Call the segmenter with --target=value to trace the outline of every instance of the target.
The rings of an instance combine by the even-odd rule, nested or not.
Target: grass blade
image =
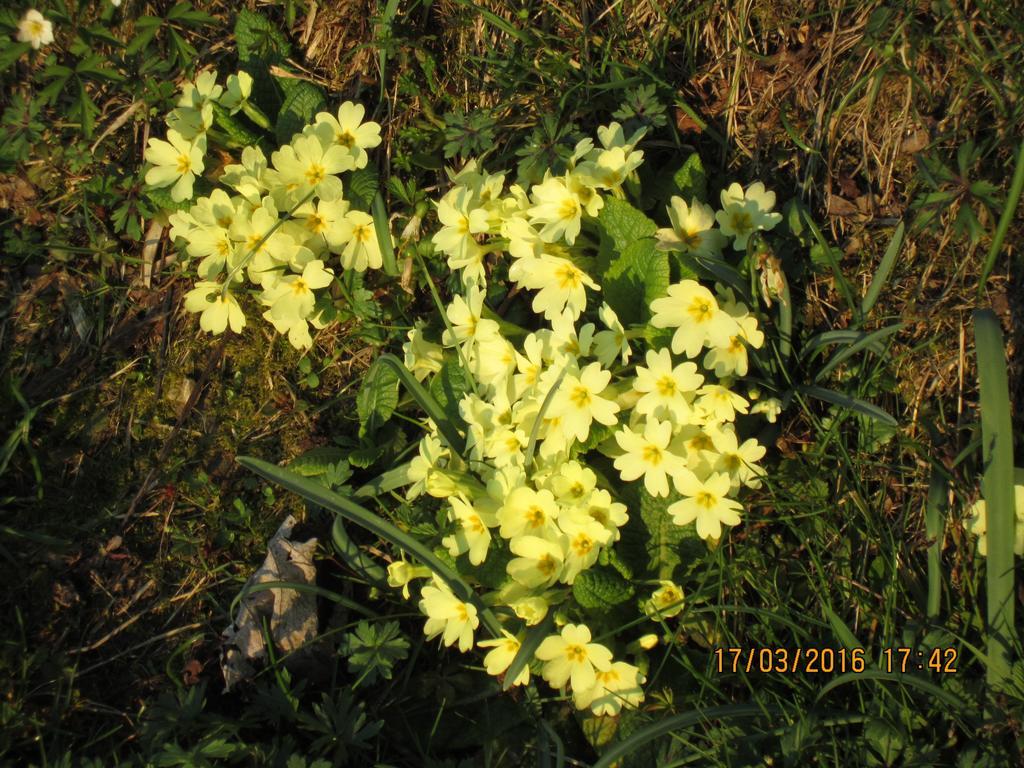
[[[383,267],[386,275],[397,276],[399,272],[391,235],[389,222],[382,194],[378,189],[373,201],[371,208],[375,231],[382,257]]]
[[[875,304],[892,270],[903,241],[905,226],[904,222],[900,221],[886,250],[875,274],[864,296],[861,306],[861,314],[866,317]]]
[[[955,695],[924,678],[916,675],[899,673],[892,673],[879,670],[866,669],[860,672],[852,672],[840,675],[825,685],[818,693],[816,700],[820,701],[830,692],[836,688],[850,683],[868,681],[891,682],[916,688],[957,711],[964,710],[967,706],[965,702]]]
[[[985,285],[990,274],[994,267],[1004,240],[1015,214],[1024,186],[1024,141],[1019,146],[1014,174],[1009,192],[984,264],[978,287],[978,297],[983,296]]]
[[[836,636],[840,641],[845,649],[852,651],[856,649],[863,648],[863,645],[858,641],[853,633],[843,620],[829,607],[825,608],[827,618]]]
[[[815,374],[814,381],[819,381],[844,361],[863,349],[867,348],[876,349],[884,349],[880,342],[887,337],[896,333],[905,326],[902,322],[872,332],[860,334],[860,338],[834,354],[832,358]]]
[[[368,557],[351,539],[348,535],[344,525],[344,519],[340,515],[335,517],[334,523],[332,527],[332,538],[337,555],[351,568],[362,575],[370,584],[382,589],[387,588],[387,578],[385,569]]]
[[[387,471],[355,490],[353,495],[357,497],[374,497],[410,483],[408,473],[412,462],[408,462]]]
[[[592,768],[611,768],[621,759],[648,742],[677,730],[690,727],[710,720],[721,719],[731,720],[752,718],[775,713],[775,707],[763,707],[751,704],[721,706],[691,711],[663,719],[647,727],[634,732],[630,737],[606,750]]]
[[[398,358],[391,354],[383,354],[378,360],[383,364],[389,365],[396,371],[401,381],[430,419],[432,419],[451,448],[461,457],[465,450],[465,439],[451,423],[444,411],[436,401],[422,386]]]
[[[525,639],[521,644],[514,658],[505,673],[503,686],[503,690],[509,690],[512,686],[512,682],[518,677],[524,666],[528,665],[542,641],[550,634],[554,620],[554,611],[549,610],[547,614],[540,624],[528,631]]]
[[[973,312],[979,382],[984,472],[981,481],[982,493],[986,503],[988,549],[986,567],[988,638],[988,656],[987,683],[993,693],[1009,682],[1011,674],[1011,650],[1014,637],[1014,561],[1015,517],[1013,481],[1013,436],[1006,364],[1002,333],[995,313],[986,309]]]
[[[823,347],[833,344],[841,344],[848,345],[856,342],[865,337],[865,332],[853,330],[835,330],[820,333],[807,340],[802,347],[800,358],[808,357]],[[884,345],[874,343],[866,347],[879,356],[884,352]]]
[[[797,389],[801,393],[832,404],[848,408],[893,427],[899,426],[897,420],[882,409],[861,399],[852,397],[835,391],[816,386],[802,386]]]
[[[238,457],[238,462],[267,480],[278,484],[310,501],[362,526],[413,556],[436,573],[460,600],[473,604],[491,636],[501,637],[501,626],[493,612],[484,604],[468,584],[418,540],[402,531],[391,523],[345,497],[334,492],[289,470],[253,457]]]
[[[850,310],[855,314],[859,314],[860,304],[856,302],[852,288],[841,271],[840,266],[831,247],[825,239],[820,229],[807,209],[801,206],[800,211],[801,216],[822,250],[823,255],[828,262],[835,279],[836,286]]]
[[[928,582],[927,615],[931,620],[937,618],[941,609],[942,581],[941,549],[943,534],[943,524],[946,508],[948,490],[945,477],[938,467],[933,467],[931,475],[925,513],[926,534],[931,542],[928,551]]]

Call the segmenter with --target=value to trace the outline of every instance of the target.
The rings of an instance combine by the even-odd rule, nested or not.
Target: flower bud
[[[408,584],[412,579],[419,578],[428,578],[433,575],[431,569],[425,566],[416,566],[404,560],[400,560],[392,563],[387,567],[388,577],[388,585],[394,588],[402,588],[403,596],[406,600],[410,597]]]

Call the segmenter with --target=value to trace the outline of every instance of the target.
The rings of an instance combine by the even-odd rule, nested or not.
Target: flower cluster
[[[341,268],[361,271],[382,266],[382,255],[371,215],[351,208],[343,193],[341,173],[367,167],[367,150],[380,144],[380,125],[364,121],[364,107],[346,101],[335,115],[324,111],[267,158],[259,146],[245,146],[237,163],[225,165],[213,191],[170,217],[172,237],[182,240],[184,253],[198,260],[198,282],[185,298],[186,310],[200,314],[200,328],[217,335],[227,328],[240,333],[247,320],[234,294],[246,280],[258,288],[257,297],[265,318],[299,350],[313,345],[309,327],[323,328],[331,319],[332,306],[324,291],[335,279],[334,267],[328,265],[336,256]],[[151,138],[144,157],[151,164],[145,181],[154,188],[169,187],[172,201],[192,200],[195,180],[206,170],[204,158],[216,111],[258,113],[249,102],[253,81],[244,71],[228,77],[223,87],[212,72],[203,73],[185,87],[176,108],[167,117],[167,140]]]
[[[694,521],[697,535],[712,542],[740,520],[739,489],[759,486],[765,447],[740,435],[735,418],[751,411],[751,399],[736,390],[749,369],[748,349],[760,347],[765,339],[751,310],[728,288],[683,278],[650,303],[651,325],[667,342],[650,343],[644,328],[626,328],[585,265],[594,263],[587,231],[610,196],[625,198],[625,185],[642,162],[641,132],[627,137],[615,122],[577,145],[564,174],[550,173],[528,191],[471,163],[451,177],[452,187],[436,204],[440,226],[432,242],[460,274],[464,290],[445,309],[445,331],[433,339],[423,323],[410,330],[404,349],[406,366],[420,380],[436,375],[453,355],[471,378],[470,389],[458,405],[468,444],[459,454],[433,422],[408,470],[407,498],[425,494],[444,500],[449,528],[441,543],[453,560],[462,556],[472,570],[494,560],[503,565],[504,582],[481,597],[485,604],[504,608],[509,621],[502,638],[474,641],[480,620],[475,606],[459,599],[436,577],[422,589],[419,608],[427,617],[426,634],[468,652],[475,644],[490,649],[484,664],[491,675],[505,674],[523,640],[523,633],[553,611],[561,630],[541,641],[534,658],[542,677],[555,688],[570,687],[577,707],[608,715],[642,701],[643,665],[613,659],[612,650],[592,640],[590,627],[567,619],[574,583],[616,544],[631,513],[587,458],[594,452],[606,456],[624,483],[637,482],[655,499],[676,496],[666,512],[680,527]],[[735,184],[722,193],[722,211],[674,197],[668,212],[672,227],[657,233],[659,249],[716,255],[729,243],[739,250],[753,231],[775,226],[774,195],[756,183],[745,190]],[[486,305],[489,262],[503,263],[516,292],[526,291],[539,328],[513,334]],[[682,588],[662,579],[642,608],[661,621],[682,611]],[[401,561],[392,565],[389,582],[408,591],[409,580],[432,575]],[[524,666],[514,683],[526,683],[531,670]]]

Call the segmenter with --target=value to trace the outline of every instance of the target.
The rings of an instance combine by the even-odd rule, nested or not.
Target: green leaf
[[[702,546],[702,541],[696,536],[695,525],[682,526],[676,525],[667,511],[670,505],[682,497],[673,489],[668,497],[654,497],[641,485],[634,492],[638,498],[636,504],[630,504],[631,509],[640,508],[639,522],[643,529],[643,544],[646,556],[645,570],[651,571],[658,579],[672,579],[674,569],[681,563],[682,548],[688,543]]]
[[[372,466],[383,457],[387,450],[387,443],[384,441],[374,443],[360,446],[360,447],[349,452],[347,459],[350,465],[364,469]]]
[[[586,610],[605,611],[620,605],[630,599],[635,593],[633,586],[629,583],[615,570],[598,566],[594,566],[578,574],[572,586],[573,595],[577,603]]]
[[[387,577],[386,570],[360,549],[349,536],[344,524],[344,518],[336,516],[332,528],[332,540],[337,554],[348,566],[361,575],[370,583],[379,588],[383,589],[387,587]]]
[[[875,304],[893,268],[896,258],[899,253],[902,244],[905,228],[904,222],[900,221],[885,252],[877,270],[862,300],[861,309],[862,315],[867,316]]]
[[[288,465],[289,469],[305,477],[312,477],[323,474],[338,462],[345,459],[345,451],[340,448],[329,446],[324,446],[311,449],[292,460]]]
[[[777,713],[777,708],[770,705],[758,704],[740,704],[698,709],[677,715],[661,718],[651,725],[636,731],[627,738],[604,752],[592,768],[612,768],[621,760],[655,739],[668,734],[715,720],[727,720],[765,717]]]
[[[369,212],[379,188],[379,176],[375,169],[368,167],[352,171],[348,177],[345,197],[350,203],[353,209],[365,212]]]
[[[631,243],[644,238],[653,238],[657,229],[656,223],[629,203],[614,197],[605,198],[604,205],[599,213],[598,220],[602,241],[598,261],[598,271],[601,275],[619,254],[623,252]]]
[[[680,196],[689,205],[694,197],[703,202],[707,201],[707,177],[698,153],[694,152],[687,159],[681,167],[674,173],[672,178],[673,188],[672,195]]]
[[[398,376],[394,369],[378,361],[371,366],[363,380],[356,398],[357,411],[360,421],[359,437],[362,438],[372,434],[391,418],[398,403]]]
[[[252,145],[257,145],[264,138],[261,133],[252,129],[235,116],[231,115],[217,103],[213,104],[216,124],[228,140],[227,143],[230,148],[242,148]]]
[[[264,15],[244,9],[239,12],[235,25],[234,32],[239,61],[244,63],[254,60],[258,60],[268,63],[279,63],[290,55],[290,45],[280,30]]]
[[[984,471],[981,480],[982,494],[986,503],[987,534],[986,579],[987,588],[988,660],[986,679],[993,697],[996,691],[1005,687],[1011,679],[1012,650],[1017,640],[1014,624],[1015,583],[1014,556],[1015,525],[1013,446],[1014,440],[1005,349],[999,320],[993,311],[986,309],[973,312],[980,395],[980,407]]]
[[[388,680],[392,679],[395,663],[408,657],[409,643],[402,635],[399,623],[395,621],[373,624],[361,620],[353,632],[344,635],[339,645],[340,654],[347,658],[348,668],[357,678],[356,684],[372,685],[378,678]]]
[[[817,386],[802,386],[797,389],[802,393],[829,403],[850,409],[894,427],[898,426],[898,422],[884,410],[863,400]]]
[[[5,70],[16,62],[20,57],[28,52],[31,48],[31,43],[27,42],[20,43],[8,44],[0,53],[0,71]]]
[[[148,199],[155,208],[168,211],[183,211],[187,210],[191,207],[192,201],[187,199],[179,202],[172,199],[170,193],[170,186],[166,187],[145,189],[145,194]]]
[[[524,666],[528,665],[534,658],[536,650],[547,636],[551,633],[555,618],[555,611],[549,610],[540,623],[527,631],[526,636],[505,673],[503,690],[509,690]]]
[[[425,412],[438,426],[438,430],[455,453],[461,457],[465,449],[465,439],[458,431],[456,424],[461,423],[461,417],[456,420],[450,418],[434,398],[421,385],[398,358],[390,354],[380,356],[380,361],[393,367],[406,388]]]
[[[294,134],[301,132],[304,126],[312,122],[317,112],[321,111],[326,108],[326,99],[322,90],[308,81],[295,80],[296,85],[290,89],[279,112],[275,130],[278,141],[282,144],[288,143],[292,138]]]
[[[624,326],[646,322],[650,317],[649,302],[666,294],[670,283],[670,271],[667,254],[656,249],[654,240],[649,237],[629,243],[610,264],[601,281],[604,300],[611,306]]]
[[[470,390],[469,380],[458,359],[453,355],[446,355],[440,371],[432,379],[429,386],[430,394],[443,411],[447,419],[455,423],[462,423],[462,418],[459,412],[459,403]]]

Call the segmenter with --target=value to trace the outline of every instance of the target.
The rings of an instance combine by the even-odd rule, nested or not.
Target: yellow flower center
[[[229,240],[227,237],[223,237],[217,241],[216,251],[218,255],[225,257],[231,253],[231,245]]]
[[[695,501],[698,505],[710,510],[717,505],[718,499],[714,494],[706,491],[700,491],[695,497]]]
[[[694,322],[701,323],[708,322],[712,317],[713,311],[710,303],[705,299],[701,297],[695,297],[691,303],[687,311]]]
[[[689,249],[698,249],[703,240],[701,232],[687,230],[682,233],[681,240]]]
[[[305,177],[308,183],[314,186],[323,181],[326,175],[326,171],[323,166],[315,163],[312,163],[307,169],[305,173]]]
[[[580,498],[584,494],[585,490],[584,486],[580,482],[576,482],[569,488],[569,495],[574,498]]]
[[[479,534],[484,532],[486,528],[478,515],[472,515],[466,519],[464,523],[464,527],[471,532]]]
[[[468,612],[464,603],[459,603],[456,608],[457,617],[460,621],[465,622],[469,620]]]
[[[540,572],[546,577],[550,577],[556,570],[558,566],[557,562],[551,554],[545,554],[538,560],[537,567]]]
[[[356,225],[353,229],[353,238],[360,242],[366,242],[370,240],[371,232],[369,226],[365,225]]]
[[[176,169],[179,174],[183,175],[187,173],[191,170],[191,160],[189,156],[185,154],[182,154],[178,156],[176,163]]]
[[[576,407],[582,409],[587,407],[591,401],[591,393],[585,386],[579,385],[572,390],[569,398]]]
[[[307,283],[303,279],[299,278],[294,282],[292,286],[292,290],[295,295],[303,295],[309,292],[309,288]]]
[[[590,517],[603,525],[607,526],[608,520],[609,520],[608,511],[599,507],[592,507],[587,511]]]
[[[737,454],[722,454],[723,463],[728,471],[735,472],[741,468],[742,464],[741,457]]]
[[[312,214],[306,219],[307,228],[311,231],[318,234],[326,230],[327,226],[325,219],[318,214]]]
[[[689,448],[692,451],[707,450],[712,450],[714,447],[714,443],[708,435],[702,432],[692,438],[689,442]]]
[[[248,250],[253,251],[259,250],[262,251],[266,244],[260,245],[261,240],[263,240],[263,236],[259,234],[249,234],[246,240],[246,245]]]
[[[730,337],[730,343],[728,349],[729,352],[735,354],[742,352],[744,347],[742,337],[738,335]]]
[[[642,460],[646,463],[652,466],[658,466],[663,460],[663,454],[660,448],[652,444],[647,444],[642,451]]]
[[[571,290],[579,287],[581,283],[582,273],[573,264],[564,264],[559,266],[555,273],[555,277],[561,290]]]
[[[546,517],[544,511],[538,506],[531,506],[526,513],[526,521],[530,528],[537,528],[543,525],[546,521]]]
[[[753,222],[749,213],[741,210],[733,212],[731,219],[732,227],[739,235],[753,230]]]
[[[571,662],[580,663],[587,661],[587,653],[584,646],[577,644],[570,644],[565,647],[565,655]]]
[[[32,37],[41,37],[43,33],[44,28],[42,22],[33,20],[29,22],[29,32]]]
[[[676,383],[674,379],[671,375],[667,374],[660,377],[655,385],[659,395],[663,397],[670,397],[675,395],[677,391]]]
[[[678,590],[671,588],[667,588],[659,594],[658,601],[660,607],[666,607],[674,605],[682,600],[682,595]]]
[[[347,130],[344,130],[336,134],[336,139],[337,143],[347,148],[352,148],[356,142],[355,136]]]
[[[470,228],[469,218],[461,214],[455,228],[458,234],[463,236],[469,234]]]
[[[584,533],[580,533],[571,541],[571,546],[573,550],[578,557],[584,557],[592,550],[594,542],[591,538]]]
[[[563,200],[559,206],[558,212],[561,219],[572,219],[580,216],[580,206],[578,201],[574,196]]]

